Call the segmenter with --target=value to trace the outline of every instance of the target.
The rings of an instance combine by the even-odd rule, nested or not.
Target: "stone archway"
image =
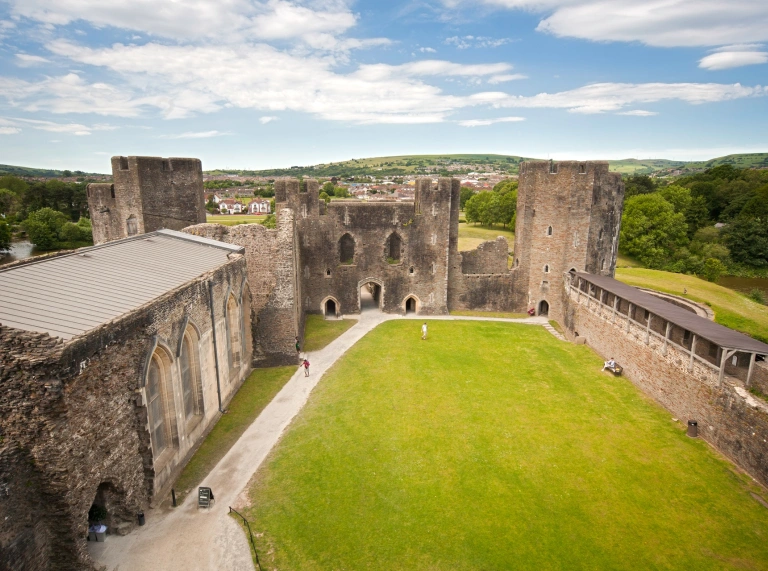
[[[544,316],[548,316],[549,309],[549,305],[547,301],[545,300],[541,300],[538,305],[538,308],[537,315]]]
[[[137,516],[126,501],[126,493],[110,481],[104,481],[97,487],[92,504],[88,512],[88,525],[102,524],[107,526],[107,534],[125,535],[131,531],[137,523]]]
[[[403,305],[405,314],[415,314],[419,311],[421,304],[420,300],[414,295],[408,295],[404,301]]]
[[[384,289],[383,282],[377,278],[369,277],[358,282],[357,290],[358,292],[358,307],[360,312],[371,310],[383,311],[383,303]]]
[[[321,306],[321,310],[325,318],[337,318],[341,316],[341,309],[340,304],[336,298],[332,296],[328,296],[322,301]]]

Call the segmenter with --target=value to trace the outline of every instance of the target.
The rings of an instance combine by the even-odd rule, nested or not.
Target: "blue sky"
[[[763,0],[438,0],[377,2],[368,0],[132,0],[0,0],[0,163],[108,172],[111,155],[193,156],[201,158],[205,169],[282,167],[382,155],[474,152],[510,154],[559,159],[640,158],[703,159],[735,152],[768,152],[768,4]]]

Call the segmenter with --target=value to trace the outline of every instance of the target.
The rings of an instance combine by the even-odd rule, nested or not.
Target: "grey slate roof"
[[[716,323],[626,284],[609,277],[577,272],[576,276],[601,288],[676,325],[712,342],[721,347],[765,355],[768,354],[768,345],[741,333]]]
[[[226,263],[230,254],[244,252],[241,247],[169,230],[158,231],[79,250],[74,253],[0,270],[0,324],[25,331],[41,332],[67,340],[121,316],[166,293]]]

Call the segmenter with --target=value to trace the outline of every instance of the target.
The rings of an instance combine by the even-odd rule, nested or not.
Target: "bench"
[[[623,368],[617,363],[615,363],[613,367],[605,367],[605,370],[607,370],[611,372],[616,376],[620,376],[623,372]]]

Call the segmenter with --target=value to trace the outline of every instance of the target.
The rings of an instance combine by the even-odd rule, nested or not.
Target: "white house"
[[[248,214],[270,214],[271,212],[270,203],[269,199],[257,198],[248,203]]]
[[[235,214],[242,213],[245,207],[242,203],[233,199],[223,199],[219,201],[218,206],[220,213],[225,214]]]

